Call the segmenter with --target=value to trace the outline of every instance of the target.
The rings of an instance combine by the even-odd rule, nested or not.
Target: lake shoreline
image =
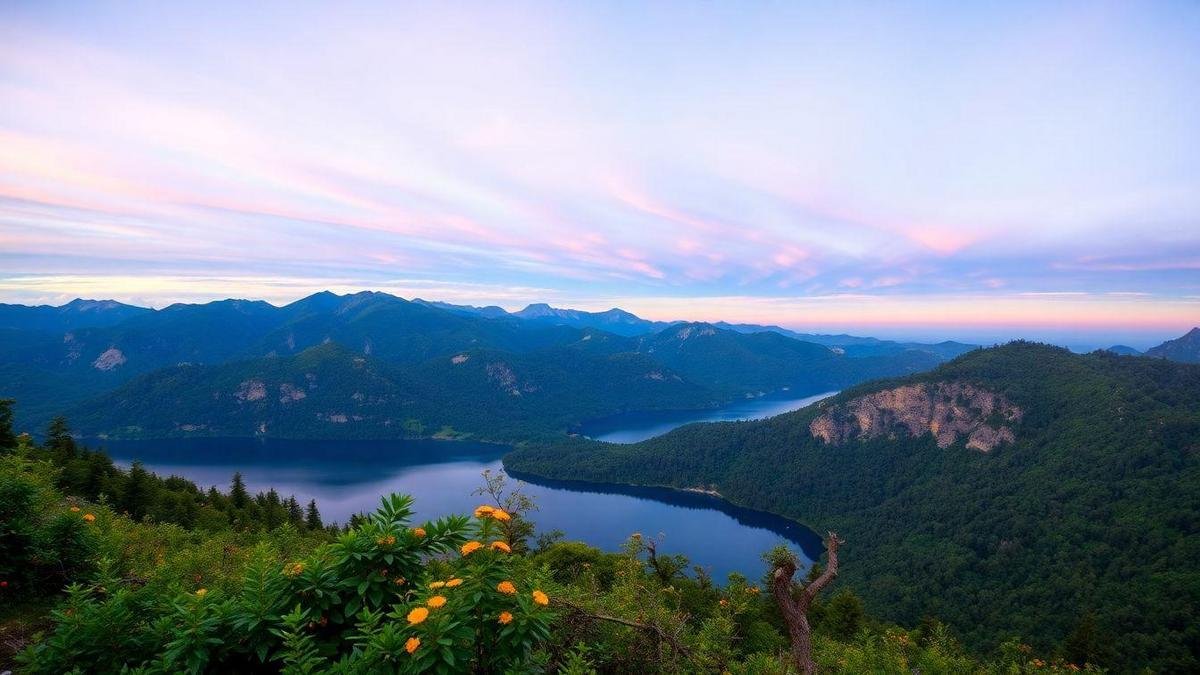
[[[595,492],[608,492],[604,488],[660,490],[706,499],[732,510],[748,512],[783,521],[807,531],[817,541],[824,553],[824,542],[815,528],[797,519],[770,511],[751,507],[720,494],[717,490],[691,487],[682,487],[659,484],[642,484],[606,481],[596,481],[554,478],[527,471],[511,470],[501,460],[505,472],[510,478],[536,485],[565,486],[570,484],[582,489],[595,486]],[[820,557],[811,555],[810,550],[800,542],[790,541],[800,547],[805,556],[816,562]]]

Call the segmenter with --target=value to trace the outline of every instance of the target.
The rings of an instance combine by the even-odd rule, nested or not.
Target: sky
[[[0,301],[59,304],[75,297],[110,298],[152,306],[235,296],[285,303],[315,291],[384,290],[411,297],[518,308],[532,301],[599,311],[617,305],[649,318],[769,322],[797,329],[980,340],[1018,337],[1148,346],[1200,322],[1200,2],[905,2],[588,3],[0,2]]]

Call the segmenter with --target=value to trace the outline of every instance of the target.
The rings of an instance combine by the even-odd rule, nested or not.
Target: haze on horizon
[[[151,305],[242,296],[283,303],[318,290],[382,290],[410,297],[518,308],[531,301],[599,311],[616,305],[648,318],[768,322],[800,330],[984,341],[1022,336],[1073,343],[1150,345],[1200,324],[1200,5],[1186,1],[883,5],[573,5],[530,3],[395,7],[388,4],[90,3],[5,3],[0,14],[0,301],[57,304],[81,295]]]

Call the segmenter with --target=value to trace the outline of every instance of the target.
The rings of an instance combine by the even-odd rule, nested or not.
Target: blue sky
[[[1200,5],[1196,3],[499,3],[407,4],[9,2],[0,7],[0,301],[57,302],[83,294],[151,304],[239,295],[283,302],[322,288],[391,290],[402,295],[517,307],[534,300],[597,310],[618,305],[647,316],[768,322],[807,329],[950,337],[1071,336],[1153,342],[1200,322]]]

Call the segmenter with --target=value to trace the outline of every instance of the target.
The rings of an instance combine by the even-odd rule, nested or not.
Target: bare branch
[[[810,601],[823,589],[838,576],[838,546],[845,541],[840,539],[836,533],[829,531],[827,538],[828,564],[819,576],[806,587],[804,591]]]
[[[615,616],[591,612],[581,606],[570,601],[554,597],[553,603],[567,608],[576,614],[594,620],[601,620],[616,623],[646,631],[655,635],[661,640],[667,642],[673,650],[686,658],[691,652],[679,642],[677,636],[665,630],[658,625],[641,623]]]
[[[792,658],[797,668],[805,675],[812,675],[817,670],[812,654],[811,626],[808,621],[807,613],[816,595],[837,577],[838,571],[838,547],[843,541],[834,532],[829,532],[826,544],[828,552],[828,565],[820,575],[798,593],[794,593],[793,577],[796,571],[796,560],[787,550],[780,550],[778,555],[773,553],[770,557],[773,565],[771,584],[773,595],[786,623],[792,647]]]

